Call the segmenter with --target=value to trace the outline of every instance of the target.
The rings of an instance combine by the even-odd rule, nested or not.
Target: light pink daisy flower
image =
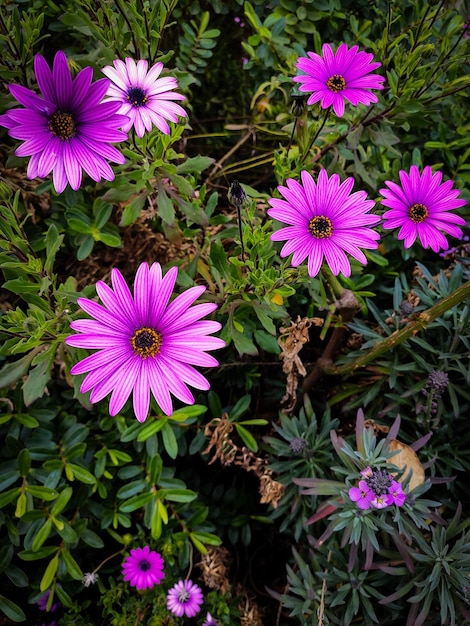
[[[191,287],[170,302],[178,271],[177,267],[172,267],[163,277],[160,263],[155,263],[150,267],[144,262],[137,269],[133,297],[120,271],[113,268],[111,277],[113,289],[100,280],[95,288],[105,306],[85,298],[78,298],[78,305],[95,319],[80,319],[71,323],[71,328],[79,333],[66,338],[66,343],[75,347],[98,350],[72,367],[71,374],[88,373],[80,388],[82,394],[91,390],[90,401],[95,404],[110,393],[109,413],[114,417],[122,408],[133,390],[133,411],[140,422],[145,421],[149,410],[150,392],[154,396],[161,410],[168,416],[173,412],[171,394],[187,404],[194,404],[194,398],[186,383],[200,390],[208,390],[211,384],[192,366],[213,367],[218,365],[218,361],[204,351],[225,347],[225,341],[209,335],[221,329],[219,322],[200,320],[218,307],[215,303],[192,304],[205,290],[204,286]]]
[[[151,550],[147,545],[142,548],[131,549],[130,555],[126,557],[122,565],[122,569],[124,580],[129,582],[130,585],[135,587],[139,590],[151,588],[155,585],[160,583],[165,577],[164,570],[164,562],[160,554]]]
[[[379,234],[368,226],[378,223],[381,217],[368,213],[375,203],[371,200],[366,200],[366,191],[351,192],[355,181],[351,176],[341,183],[338,175],[334,174],[329,178],[326,170],[321,170],[316,183],[307,171],[301,171],[302,184],[292,179],[287,179],[287,187],[279,186],[278,190],[284,196],[285,200],[271,198],[267,201],[273,206],[268,211],[269,216],[290,225],[271,234],[271,240],[278,241],[287,240],[280,253],[282,258],[293,253],[291,264],[296,267],[308,257],[308,271],[311,277],[318,275],[324,258],[334,276],[341,272],[346,276],[350,276],[351,268],[346,252],[363,264],[367,264],[367,259],[360,248],[373,249],[378,247]]]
[[[401,186],[391,181],[385,181],[386,188],[380,189],[379,193],[383,196],[381,203],[385,206],[390,208],[383,216],[385,229],[400,228],[397,239],[404,240],[404,248],[410,248],[418,236],[423,247],[431,247],[434,252],[448,248],[448,241],[441,231],[445,232],[454,237],[462,238],[463,234],[461,229],[456,225],[465,225],[465,220],[461,217],[450,212],[451,210],[465,205],[466,201],[459,197],[459,189],[453,189],[453,184],[451,180],[442,183],[442,172],[437,172],[433,174],[430,166],[426,166],[420,176],[418,166],[412,165],[408,175],[403,169],[399,173]]]
[[[154,124],[163,134],[170,134],[170,129],[166,120],[178,123],[178,116],[186,117],[188,113],[174,100],[185,100],[185,96],[172,90],[178,87],[176,78],[168,76],[159,78],[163,68],[163,63],[157,63],[148,70],[148,61],[140,60],[136,63],[132,58],[126,58],[125,63],[121,60],[113,61],[114,67],[106,66],[102,71],[112,82],[107,92],[107,101],[121,102],[119,113],[129,116],[129,120],[122,128],[127,133],[133,126],[139,138],[143,136],[145,131],[150,132]]]
[[[181,580],[167,593],[167,606],[168,610],[178,617],[185,615],[188,617],[194,617],[200,610],[203,600],[203,595],[199,586],[190,580]]]
[[[343,42],[334,54],[329,44],[323,44],[321,56],[313,52],[307,52],[309,58],[301,56],[296,63],[297,68],[306,73],[293,77],[294,82],[302,83],[298,90],[302,92],[312,92],[307,101],[308,105],[321,101],[321,107],[325,109],[331,106],[338,117],[343,116],[345,109],[345,100],[356,106],[361,103],[367,105],[378,101],[378,97],[369,90],[374,89],[383,89],[384,77],[370,73],[382,64],[378,62],[372,62],[373,55],[362,51],[358,52],[358,45],[354,46],[350,49]]]

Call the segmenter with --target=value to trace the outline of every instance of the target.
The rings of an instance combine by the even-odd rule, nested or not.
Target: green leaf
[[[189,158],[184,162],[177,167],[178,174],[197,173],[201,173],[213,164],[215,160],[214,158],[199,155],[199,156]]]
[[[178,453],[178,444],[175,435],[171,426],[167,421],[162,429],[162,435],[164,447],[170,458],[175,459]]]
[[[165,499],[170,501],[177,502],[185,503],[190,502],[197,498],[197,493],[191,490],[187,489],[163,489]]]
[[[128,513],[138,509],[144,506],[154,498],[152,491],[144,494],[140,494],[133,497],[121,504],[119,508],[122,512]]]
[[[48,274],[52,274],[55,258],[64,238],[64,234],[59,234],[58,230],[55,224],[51,223],[47,232],[46,237],[46,260],[44,264],[44,269]]]
[[[61,552],[61,556],[66,566],[67,571],[73,579],[78,580],[82,580],[83,576],[83,573],[79,566],[75,560],[72,556],[67,548],[63,548]]]
[[[80,481],[86,484],[96,484],[96,479],[90,472],[79,466],[75,464],[69,463],[65,466],[70,469],[74,477]]]
[[[73,493],[72,487],[66,486],[61,492],[51,508],[50,512],[52,516],[56,516],[62,512],[69,501]]]
[[[30,405],[36,400],[44,395],[46,385],[50,378],[51,359],[47,358],[39,363],[33,368],[30,371],[27,379],[23,386],[23,396],[26,407]],[[52,359],[55,355],[51,355]],[[52,346],[47,350],[49,351]]]
[[[20,494],[21,490],[21,488],[17,487],[0,494],[0,508],[2,508],[16,499],[16,497]]]
[[[0,596],[0,609],[8,618],[14,622],[22,622],[27,620],[26,616],[22,609],[10,600],[1,595]]]
[[[238,434],[241,438],[245,444],[251,451],[255,452],[258,450],[258,446],[256,440],[250,432],[238,423],[234,423]]]
[[[40,590],[43,592],[47,591],[51,586],[57,571],[59,559],[57,554],[49,563],[43,576],[40,583]]]
[[[251,394],[246,394],[240,398],[230,411],[230,421],[236,421],[248,410],[251,403]]]
[[[30,550],[26,550],[19,552],[19,556],[22,560],[27,561],[33,561],[41,559],[46,558],[51,555],[57,551],[57,546],[46,546],[41,548],[36,551]]]
[[[44,523],[39,529],[34,537],[31,547],[31,549],[35,552],[39,550],[50,535],[53,527],[53,523],[51,519],[47,518]]]
[[[18,456],[18,466],[19,472],[21,477],[25,478],[28,476],[31,466],[31,456],[28,449],[24,448],[20,452]]]
[[[6,364],[0,371],[0,388],[5,388],[12,385],[25,375],[28,371],[31,363],[40,348],[37,348],[16,361]]]
[[[151,421],[148,421],[139,433],[137,437],[137,441],[144,442],[161,430],[167,421],[166,418],[159,418]]]
[[[158,211],[159,215],[163,221],[170,225],[174,223],[175,219],[175,210],[173,204],[173,202],[166,192],[162,182],[159,180],[158,187],[158,192],[157,201]]]

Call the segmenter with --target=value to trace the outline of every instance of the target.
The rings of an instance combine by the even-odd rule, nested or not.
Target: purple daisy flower
[[[164,579],[165,575],[163,571],[164,566],[164,562],[160,554],[151,550],[147,545],[142,548],[130,549],[130,555],[126,557],[122,565],[122,569],[124,580],[129,582],[130,585],[136,587],[139,591],[150,588],[159,583]]]
[[[383,89],[382,81],[386,80],[382,76],[370,73],[382,64],[378,62],[372,62],[373,55],[362,51],[358,52],[358,46],[353,46],[350,50],[346,44],[341,44],[334,54],[329,44],[324,44],[322,48],[322,56],[312,52],[307,52],[309,58],[301,56],[296,63],[297,68],[306,73],[293,77],[294,82],[303,83],[299,88],[300,91],[313,92],[307,101],[308,105],[321,101],[321,107],[325,109],[331,106],[338,117],[343,116],[345,108],[345,100],[356,106],[360,103],[367,105],[377,102],[378,98],[369,90],[374,89]]]
[[[213,619],[210,613],[208,611],[206,618],[206,619],[202,626],[219,626],[217,622]]]
[[[120,103],[119,112],[128,116],[129,121],[123,125],[123,130],[127,132],[134,126],[136,133],[141,138],[146,130],[150,132],[154,124],[163,134],[170,134],[170,129],[166,121],[178,122],[178,115],[186,118],[187,114],[182,107],[173,101],[186,99],[184,95],[171,91],[178,87],[176,78],[170,76],[159,78],[163,67],[163,63],[156,63],[148,72],[148,61],[140,60],[136,63],[132,58],[126,58],[125,63],[119,59],[114,61],[114,67],[106,66],[102,71],[112,82],[108,90],[106,100]]]
[[[52,73],[43,56],[35,55],[34,66],[37,82],[43,97],[20,85],[10,85],[10,93],[26,108],[10,110],[0,117],[0,125],[9,129],[10,136],[25,142],[16,149],[15,154],[20,157],[31,156],[27,171],[28,178],[43,178],[53,171],[53,183],[57,192],[61,193],[69,182],[73,190],[79,189],[82,178],[82,168],[95,181],[114,179],[114,173],[106,159],[121,164],[125,162],[124,156],[110,143],[127,140],[127,134],[118,129],[126,123],[127,117],[117,114],[119,107],[115,102],[101,102],[110,83],[106,78],[91,83],[93,71],[91,67],[82,68],[73,81],[65,53],[60,51],[55,54]]]
[[[370,489],[365,481],[361,480],[358,485],[358,487],[353,487],[349,489],[349,497],[351,501],[356,503],[359,508],[365,510],[371,508],[371,501],[377,496]]]
[[[380,189],[379,193],[384,197],[380,202],[391,209],[385,212],[383,216],[385,229],[400,228],[397,239],[404,240],[404,247],[409,249],[419,235],[423,248],[431,247],[434,252],[448,248],[448,242],[441,230],[454,237],[460,238],[464,235],[462,231],[457,225],[465,225],[465,219],[448,211],[466,205],[466,200],[457,197],[460,193],[458,189],[453,189],[453,184],[451,180],[442,183],[442,172],[437,172],[433,174],[430,166],[426,166],[420,176],[418,166],[412,165],[408,175],[403,169],[399,173],[401,186],[391,181],[385,181],[386,188]]]
[[[195,399],[185,383],[201,390],[209,390],[209,381],[191,366],[214,367],[219,362],[205,351],[225,347],[225,342],[219,338],[207,336],[221,329],[219,322],[200,320],[218,307],[215,303],[205,303],[190,307],[205,290],[204,285],[190,288],[169,303],[178,273],[177,267],[172,267],[163,277],[160,263],[155,263],[150,267],[143,262],[137,270],[134,288],[134,299],[120,271],[113,268],[111,277],[113,289],[100,280],[95,288],[105,306],[84,298],[78,298],[79,307],[96,319],[80,319],[71,323],[71,328],[82,334],[66,337],[66,343],[75,347],[99,350],[72,367],[71,374],[88,373],[81,386],[82,393],[92,390],[90,397],[92,403],[98,402],[112,392],[109,405],[110,415],[114,416],[120,411],[133,390],[133,405],[137,420],[144,422],[148,414],[151,391],[164,414],[171,415],[173,410],[170,392],[185,404],[193,404]]]
[[[403,491],[401,483],[393,480],[392,483],[388,489],[388,495],[384,496],[387,504],[388,505],[394,504],[399,507],[403,505],[406,499],[406,495]]]
[[[188,617],[194,617],[198,613],[203,602],[203,595],[201,590],[198,585],[197,585],[190,580],[181,580],[173,586],[173,588],[169,590],[167,597],[167,606],[168,610],[178,617],[185,615]]]
[[[294,252],[291,263],[295,268],[308,256],[308,271],[311,277],[316,276],[320,270],[324,257],[333,274],[337,275],[341,272],[346,276],[350,276],[351,268],[346,252],[364,265],[368,262],[360,247],[368,249],[378,248],[379,233],[367,227],[380,221],[380,216],[368,213],[375,203],[371,200],[367,200],[365,191],[350,193],[354,184],[354,179],[350,177],[340,184],[339,176],[335,173],[329,179],[325,170],[321,170],[316,184],[308,171],[301,171],[302,185],[293,179],[287,179],[287,187],[281,186],[277,188],[286,200],[272,198],[268,200],[272,207],[268,211],[269,216],[290,225],[272,234],[270,240],[277,241],[287,240],[280,253],[282,258]]]
[[[51,591],[49,590],[48,590],[41,596],[37,602],[38,607],[42,611],[47,611],[47,606]],[[58,600],[57,602],[53,602],[49,610],[49,612],[53,612],[57,610],[61,605],[61,604]]]

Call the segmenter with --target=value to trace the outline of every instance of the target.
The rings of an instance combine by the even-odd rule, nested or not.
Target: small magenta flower
[[[394,504],[397,506],[401,507],[404,503],[406,499],[406,495],[403,491],[401,483],[397,481],[393,480],[392,483],[388,489],[388,495],[385,495],[385,499],[388,505]]]
[[[371,467],[369,466],[364,469],[360,471],[360,474],[365,480],[373,475],[373,471]]]
[[[323,44],[321,56],[313,52],[307,52],[309,58],[305,57],[300,57],[297,62],[297,68],[306,73],[293,77],[294,82],[303,83],[298,89],[304,92],[312,92],[307,102],[308,105],[320,101],[323,109],[333,106],[334,111],[338,117],[344,116],[345,107],[345,99],[355,106],[361,103],[367,105],[378,101],[377,96],[371,92],[371,89],[383,89],[384,77],[370,73],[382,65],[378,62],[372,62],[373,55],[362,51],[358,52],[358,45],[354,46],[350,49],[343,42],[334,54],[329,44]]]
[[[48,602],[51,592],[52,591],[48,590],[41,596],[37,602],[38,607],[42,611],[48,611],[47,606]],[[59,601],[52,603],[49,609],[49,612],[54,612],[58,609],[60,608],[61,604]]]
[[[458,238],[463,237],[463,232],[457,225],[463,226],[466,222],[463,218],[450,212],[451,210],[466,205],[466,200],[458,198],[459,190],[454,188],[451,180],[442,183],[442,172],[437,172],[433,174],[430,166],[426,166],[421,175],[417,167],[413,164],[408,175],[403,169],[399,173],[401,186],[391,181],[384,181],[387,188],[379,189],[383,197],[381,203],[385,206],[390,208],[383,216],[385,229],[400,228],[397,239],[404,240],[404,248],[411,247],[418,236],[424,248],[431,247],[434,252],[448,248],[448,242],[443,232]]]
[[[160,554],[151,550],[147,545],[142,548],[131,549],[130,555],[126,557],[122,565],[122,569],[124,580],[129,581],[130,585],[136,587],[139,591],[150,588],[159,583],[164,579],[165,575],[163,570],[164,566],[164,562]]]
[[[360,480],[358,486],[359,487],[353,487],[349,489],[349,496],[351,500],[356,503],[359,508],[365,510],[371,508],[371,502],[376,496],[376,494],[372,492],[365,481],[366,480]]]
[[[20,157],[31,156],[27,171],[28,178],[45,178],[52,170],[54,188],[61,194],[68,182],[74,191],[79,188],[82,180],[82,169],[96,182],[103,178],[110,181],[114,179],[114,173],[107,161],[123,164],[126,158],[111,143],[126,140],[127,134],[118,129],[125,125],[128,118],[118,113],[119,104],[102,101],[110,83],[106,78],[92,83],[93,70],[90,66],[83,69],[72,79],[67,59],[63,51],[58,51],[54,59],[52,73],[44,58],[39,54],[34,57],[34,68],[37,82],[43,97],[20,85],[10,85],[10,93],[26,108],[12,109],[0,117],[0,125],[8,128],[10,136],[25,142],[16,149],[15,154]]]
[[[75,375],[89,372],[81,385],[81,393],[91,391],[90,401],[95,404],[110,393],[109,413],[112,417],[121,410],[132,391],[134,412],[140,422],[145,421],[149,410],[150,394],[154,396],[161,410],[168,416],[174,412],[170,393],[186,404],[194,404],[194,398],[186,384],[201,390],[209,390],[210,384],[193,366],[212,367],[218,365],[218,361],[204,351],[225,347],[225,342],[219,338],[208,336],[222,328],[218,322],[199,319],[214,311],[217,307],[215,303],[192,304],[205,290],[204,286],[191,287],[169,302],[179,270],[173,266],[163,277],[160,263],[155,263],[150,267],[143,262],[137,270],[133,297],[121,273],[116,269],[112,270],[111,278],[113,289],[100,280],[95,288],[105,306],[85,298],[78,298],[78,305],[95,319],[80,319],[71,323],[71,328],[79,333],[66,338],[66,343],[75,347],[98,350],[72,367],[71,373]]]
[[[301,171],[302,184],[292,179],[287,179],[287,187],[279,186],[278,190],[286,200],[272,198],[268,200],[272,207],[267,211],[271,217],[289,225],[273,233],[270,238],[274,241],[287,241],[280,252],[282,258],[293,253],[291,264],[296,267],[308,257],[308,272],[311,277],[315,277],[319,272],[324,258],[333,274],[337,275],[341,272],[346,276],[350,276],[351,268],[347,253],[364,265],[368,260],[360,248],[372,249],[378,247],[379,234],[368,226],[379,223],[381,217],[369,213],[375,203],[371,200],[366,200],[366,191],[351,192],[355,181],[351,176],[341,183],[338,175],[334,174],[329,178],[326,170],[321,169],[316,183],[307,171]]]
[[[178,116],[187,117],[186,111],[174,101],[187,99],[183,95],[172,90],[178,87],[176,78],[168,76],[159,78],[163,68],[163,63],[157,63],[148,70],[148,61],[140,60],[136,63],[132,58],[126,58],[125,63],[121,60],[113,61],[114,67],[106,66],[102,71],[112,82],[108,90],[106,101],[110,101],[120,103],[119,113],[128,116],[129,121],[123,125],[123,130],[127,132],[133,127],[139,137],[143,137],[145,131],[150,132],[154,124],[163,134],[170,134],[170,129],[166,121],[178,122]]]
[[[210,613],[208,611],[206,618],[206,619],[202,626],[219,626],[218,622],[215,621],[212,617]]]
[[[198,585],[197,585],[190,580],[181,580],[168,592],[167,599],[167,607],[172,613],[178,617],[185,615],[188,617],[194,617],[198,613],[203,602],[203,595],[201,590]]]
[[[371,506],[378,509],[382,509],[388,506],[388,495],[379,495],[373,494],[373,497],[370,502]]]

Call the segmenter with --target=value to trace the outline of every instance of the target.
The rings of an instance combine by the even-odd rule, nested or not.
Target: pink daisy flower
[[[361,480],[358,485],[358,487],[353,487],[349,489],[349,497],[351,501],[356,503],[359,508],[365,510],[371,508],[371,501],[377,496],[371,490],[365,481]]]
[[[356,106],[361,103],[367,105],[378,101],[378,97],[369,90],[374,89],[383,89],[384,77],[370,73],[382,64],[378,62],[372,62],[373,55],[362,51],[358,52],[358,46],[353,46],[350,50],[346,44],[341,44],[334,54],[329,44],[323,44],[321,56],[313,52],[307,52],[309,58],[301,56],[296,63],[297,68],[306,73],[293,77],[294,82],[302,83],[298,90],[305,92],[312,92],[307,101],[308,105],[321,101],[321,107],[325,109],[331,106],[338,117],[343,116],[345,109],[345,100]]]
[[[209,612],[208,612],[206,616],[206,619],[202,626],[220,626],[217,624],[219,623],[215,621]]]
[[[106,78],[92,83],[92,67],[83,68],[72,81],[66,54],[59,50],[54,57],[52,73],[43,56],[35,55],[34,66],[37,82],[43,97],[20,85],[10,85],[10,92],[25,108],[12,109],[0,117],[0,125],[8,128],[10,136],[25,142],[16,149],[15,154],[20,157],[31,156],[27,171],[28,178],[45,178],[52,170],[54,187],[60,194],[68,184],[76,191],[82,182],[82,169],[96,182],[103,178],[110,181],[114,179],[114,173],[107,161],[123,164],[126,158],[111,143],[127,140],[127,134],[118,129],[126,125],[127,117],[117,114],[120,107],[115,103],[102,101],[110,83]]]
[[[351,268],[346,252],[363,264],[367,264],[367,259],[360,248],[373,249],[378,247],[379,234],[367,226],[380,222],[380,216],[368,213],[375,203],[371,200],[367,200],[365,191],[351,193],[355,181],[351,176],[341,183],[338,175],[334,174],[329,178],[325,170],[321,170],[316,183],[307,171],[301,171],[302,184],[292,179],[287,179],[287,187],[279,186],[278,190],[284,196],[285,200],[271,198],[267,201],[273,206],[268,211],[269,216],[290,225],[277,231],[270,236],[273,241],[287,241],[280,252],[282,258],[293,253],[291,264],[296,267],[308,257],[308,271],[311,277],[318,275],[324,258],[334,276],[341,272],[346,276],[350,276]]]
[[[190,580],[181,580],[168,592],[167,599],[167,606],[168,610],[178,617],[185,615],[188,617],[194,617],[198,613],[203,602],[203,595],[201,590],[198,585],[197,585]]]
[[[118,60],[113,61],[114,67],[106,66],[102,71],[112,82],[108,90],[106,100],[121,103],[119,113],[128,116],[129,121],[123,125],[123,130],[128,132],[133,126],[139,138],[143,136],[145,131],[150,132],[154,124],[163,134],[170,134],[170,129],[166,120],[178,123],[178,115],[186,118],[187,114],[182,107],[173,101],[178,100],[185,100],[185,96],[172,90],[178,87],[176,78],[168,76],[159,78],[163,68],[163,63],[157,63],[148,71],[148,61],[140,60],[136,63],[132,58],[126,58],[125,62]]]
[[[113,268],[111,277],[113,289],[100,280],[95,288],[105,306],[85,298],[78,298],[78,305],[95,319],[80,319],[71,323],[71,328],[79,333],[66,338],[66,343],[75,347],[98,350],[72,367],[71,374],[88,373],[81,386],[81,393],[91,391],[90,401],[95,404],[110,393],[109,413],[113,416],[120,411],[133,390],[133,405],[137,420],[144,422],[149,411],[150,393],[154,396],[161,410],[168,416],[174,412],[170,393],[187,404],[194,404],[194,398],[186,383],[200,390],[208,390],[211,384],[191,366],[212,367],[218,365],[218,361],[204,351],[225,347],[225,341],[209,335],[221,329],[219,322],[200,320],[218,307],[213,303],[205,303],[190,307],[205,290],[205,286],[196,286],[188,289],[170,302],[178,271],[174,266],[163,276],[160,264],[155,263],[150,267],[143,262],[137,270],[133,297],[120,271]]]
[[[122,565],[122,569],[124,580],[129,581],[130,585],[136,587],[139,591],[150,588],[159,583],[164,579],[165,575],[163,570],[164,566],[164,562],[160,554],[151,550],[147,545],[142,548],[131,549],[130,555],[126,557]]]
[[[465,225],[465,220],[461,217],[450,212],[451,210],[465,205],[466,201],[459,197],[459,189],[453,189],[453,181],[442,182],[442,172],[437,172],[433,174],[430,166],[426,166],[421,175],[417,166],[412,165],[408,175],[403,169],[399,173],[401,186],[391,181],[385,181],[386,188],[380,189],[379,193],[383,196],[381,203],[385,206],[390,208],[383,216],[385,229],[400,228],[398,235],[398,240],[404,240],[404,248],[410,248],[418,236],[424,248],[431,247],[434,252],[448,248],[448,242],[442,231],[454,237],[461,238],[463,234],[461,229],[456,225]]]

